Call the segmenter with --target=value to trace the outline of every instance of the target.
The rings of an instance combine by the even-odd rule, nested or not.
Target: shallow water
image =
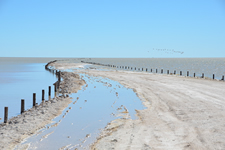
[[[181,70],[182,74],[186,76],[187,75],[187,71],[189,71],[189,75],[193,77],[194,73],[199,77],[203,75],[201,74],[204,73],[205,77],[212,78],[213,74],[215,74],[215,78],[217,79],[221,79],[224,74],[225,76],[225,58],[92,58],[86,61],[93,62],[107,64],[118,66],[126,66],[133,67],[133,71],[135,71],[134,68],[135,67],[141,71],[143,67],[145,71],[147,67],[149,73],[151,68],[155,74],[157,69],[159,74],[160,72],[161,74],[161,69],[163,69],[163,73],[166,74],[168,69],[170,73],[174,73],[175,69],[176,70],[176,74],[179,74]],[[103,67],[99,66],[97,66],[101,68]],[[131,69],[126,69],[129,70]]]
[[[123,106],[129,111],[130,118],[134,119],[136,118],[135,113],[136,115],[135,109],[140,110],[144,108],[140,100],[133,91],[132,89],[127,89],[117,82],[107,79],[85,76],[87,75],[83,75],[87,85],[82,88],[84,89],[77,92],[79,93],[72,94],[73,102],[64,110],[63,114],[59,116],[54,119],[54,123],[47,125],[45,129],[42,130],[40,134],[32,136],[22,143],[24,147],[27,143],[31,146],[27,149],[57,149],[65,147],[69,149],[86,149],[96,138],[100,132],[100,129],[104,128],[109,122],[124,115],[129,115],[126,113],[124,113],[125,110]],[[58,122],[57,127],[49,127],[54,124]]]
[[[28,109],[32,107],[33,97],[33,93],[36,93],[37,104],[41,102],[41,93],[43,88],[45,91],[45,99],[48,99],[47,93],[48,91],[48,86],[52,86],[51,92],[53,93],[53,84],[56,80],[56,77],[52,74],[47,71],[46,72],[44,65],[47,63],[43,63],[41,59],[41,63],[39,63],[35,59],[33,63],[31,59],[20,59],[12,58],[8,59],[4,58],[5,59],[1,58],[0,61],[0,89],[1,93],[0,104],[0,119],[0,123],[3,122],[4,112],[4,107],[8,107],[9,111],[9,118],[16,115],[20,114],[21,99],[25,99],[25,109]]]

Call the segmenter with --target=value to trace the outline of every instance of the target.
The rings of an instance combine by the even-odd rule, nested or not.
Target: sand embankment
[[[99,138],[91,148],[97,150],[108,149],[172,149],[196,149],[200,150],[211,149],[225,149],[225,95],[225,82],[202,79],[200,79],[171,75],[167,75],[153,74],[141,72],[115,71],[100,71],[93,69],[83,71],[81,70],[76,70],[77,73],[86,73],[93,76],[99,76],[111,79],[119,82],[128,88],[132,88],[137,94],[147,108],[147,109],[136,111],[139,119],[135,120],[127,119],[119,119],[110,123],[101,134]]]
[[[79,75],[77,75],[73,73],[66,73],[62,72],[61,76],[63,80],[60,84],[60,92],[62,95],[58,97],[53,98],[42,103],[36,108],[32,108],[26,111],[22,114],[10,119],[7,124],[2,123],[1,125],[0,123],[0,149],[5,150],[12,149],[24,139],[34,134],[40,129],[45,127],[45,125],[51,123],[51,120],[62,113],[62,112],[71,102],[71,98],[67,96],[70,93],[74,93],[81,89],[85,82],[84,80],[80,79]]]

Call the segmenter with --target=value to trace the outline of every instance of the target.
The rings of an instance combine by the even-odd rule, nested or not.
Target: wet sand
[[[136,110],[138,118],[139,119],[133,120],[125,118],[112,121],[103,131],[96,142],[92,145],[92,149],[174,149],[225,149],[225,100],[224,96],[225,90],[225,83],[220,81],[184,77],[173,75],[163,75],[140,72],[118,71],[101,71],[93,69],[89,69],[87,70],[75,70],[76,73],[85,73],[92,76],[99,76],[111,79],[119,82],[127,88],[132,88],[137,94],[147,109],[141,110]],[[67,69],[69,68],[69,64],[67,64]]]

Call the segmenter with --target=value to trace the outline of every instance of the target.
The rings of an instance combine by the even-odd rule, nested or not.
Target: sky
[[[64,1],[60,0],[0,0],[0,57],[86,57],[137,58],[172,58],[195,57],[225,57],[225,0],[68,0]]]

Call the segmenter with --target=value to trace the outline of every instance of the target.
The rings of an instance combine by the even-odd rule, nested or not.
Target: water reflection
[[[29,146],[28,150],[29,149],[57,149],[62,148],[72,149],[76,148],[83,149],[88,148],[88,145],[92,143],[96,138],[100,132],[99,128],[100,129],[105,127],[107,123],[117,118],[126,117],[134,119],[136,118],[135,113],[136,115],[135,109],[144,109],[143,105],[139,99],[133,91],[124,87],[117,82],[107,79],[92,77],[86,75],[82,75],[88,85],[83,86],[83,90],[78,91],[78,93],[72,94],[73,101],[63,112],[60,116],[54,119],[52,124],[47,125],[45,129],[41,130],[38,134],[28,139],[21,146]]]

